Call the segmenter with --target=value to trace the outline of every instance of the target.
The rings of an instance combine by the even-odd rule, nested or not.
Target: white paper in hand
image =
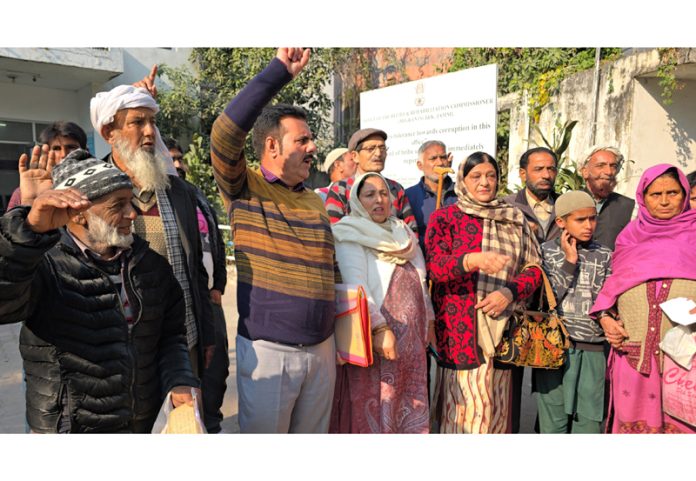
[[[670,319],[673,322],[678,324],[687,326],[696,323],[696,314],[690,314],[689,311],[694,308],[696,304],[693,300],[681,297],[666,301],[660,304],[661,308]]]

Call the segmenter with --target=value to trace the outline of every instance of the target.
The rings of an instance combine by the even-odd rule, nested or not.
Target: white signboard
[[[406,188],[417,183],[422,175],[416,164],[419,146],[427,140],[439,140],[445,143],[448,151],[453,153],[453,168],[456,172],[459,165],[468,155],[476,151],[483,151],[495,156],[496,152],[497,74],[497,64],[485,66],[446,74],[361,93],[360,98],[361,128],[379,128],[387,133],[388,155],[383,175],[399,182]]]

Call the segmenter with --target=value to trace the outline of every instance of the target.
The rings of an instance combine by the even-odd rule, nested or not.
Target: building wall
[[[61,119],[79,122],[81,108],[76,92],[17,84],[1,83],[0,88],[0,96],[3,100],[0,106],[0,118],[11,120],[24,120],[45,122]]]
[[[161,48],[134,48],[122,50],[122,63],[113,61],[113,55],[108,56],[102,51],[91,49],[17,49],[21,51],[14,53],[13,49],[0,49],[4,55],[20,55],[25,60],[47,63],[53,60],[61,71],[66,65],[75,64],[83,68],[92,68],[107,62],[123,69],[123,73],[104,83],[86,83],[76,90],[38,87],[16,83],[0,83],[0,118],[15,120],[51,121],[61,119],[76,122],[89,133],[93,130],[89,118],[89,100],[98,92],[108,90],[118,85],[134,83],[147,75],[154,64],[166,64],[173,67],[188,65],[188,59],[192,49],[188,48],[165,49]],[[98,138],[95,154],[102,155],[107,152],[105,144]],[[162,79],[157,81],[166,84]]]
[[[661,89],[655,76],[660,60],[656,49],[640,51],[601,66],[597,103],[597,119],[593,142],[593,70],[579,73],[563,81],[560,90],[541,111],[538,126],[549,141],[565,121],[578,120],[567,152],[569,165],[580,165],[593,145],[610,145],[618,147],[627,159],[631,160],[618,176],[617,192],[633,197],[638,180],[644,169],[661,161],[681,166],[687,172],[696,168],[696,114],[695,110],[696,80],[681,79],[683,88],[674,92],[672,106],[665,106],[660,97]],[[510,148],[508,162],[510,175],[508,185],[512,187],[520,182],[517,174],[519,157],[528,148],[545,144],[534,129],[525,125],[527,119],[524,113],[526,108],[524,97],[520,95],[511,110]],[[680,59],[684,66],[694,66],[696,54],[689,49],[683,49]]]
[[[644,77],[635,80],[635,90],[629,144],[629,158],[635,162],[628,166],[627,191],[633,193],[642,174],[649,167],[658,163],[669,163],[679,166],[686,174],[696,169],[696,105],[696,81],[682,81],[682,88],[674,92],[671,105],[665,106],[660,98],[662,89],[656,77]]]

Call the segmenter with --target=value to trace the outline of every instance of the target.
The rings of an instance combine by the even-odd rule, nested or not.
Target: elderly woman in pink
[[[607,431],[614,433],[635,433],[696,432],[696,426],[684,423],[682,413],[665,412],[662,396],[662,376],[666,355],[659,345],[668,330],[676,325],[661,311],[660,304],[670,299],[681,297],[696,300],[696,250],[693,245],[696,234],[696,211],[689,206],[689,184],[684,174],[677,168],[668,164],[660,164],[645,171],[637,187],[636,201],[639,206],[638,216],[618,235],[612,261],[612,274],[605,283],[590,313],[598,318],[612,347],[608,369],[611,387]]]

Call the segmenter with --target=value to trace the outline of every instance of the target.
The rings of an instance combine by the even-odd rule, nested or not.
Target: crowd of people
[[[376,128],[359,129],[322,162],[331,184],[315,191],[305,186],[318,151],[303,108],[270,102],[309,63],[309,49],[279,48],[276,57],[229,102],[213,124],[210,139],[212,169],[234,237],[238,322],[235,341],[239,423],[241,433],[519,433],[524,368],[499,362],[496,352],[513,318],[538,301],[545,278],[549,281],[570,340],[561,369],[532,369],[539,433],[695,433],[694,411],[664,406],[665,365],[687,377],[696,347],[694,327],[681,327],[681,349],[667,348],[663,341],[678,330],[659,305],[677,297],[696,301],[696,256],[690,242],[696,232],[696,171],[688,175],[667,162],[643,172],[634,200],[613,191],[625,157],[613,146],[596,146],[579,165],[586,187],[557,195],[558,157],[544,146],[528,149],[518,161],[524,186],[519,192],[502,197],[498,161],[486,152],[474,152],[461,162],[453,180],[446,173],[453,159],[443,142],[432,138],[418,148],[419,183],[408,188],[382,175],[387,157],[387,132]],[[20,351],[23,358],[28,429],[33,433],[150,432],[165,398],[175,407],[198,402],[207,433],[219,433],[229,360],[225,318],[221,300],[227,281],[225,253],[217,214],[202,191],[188,181],[183,149],[175,140],[162,138],[156,125],[155,69],[140,82],[96,94],[89,106],[93,128],[112,149],[102,160],[87,151],[85,131],[72,122],[56,122],[41,134],[41,145],[19,159],[20,184],[0,225],[0,324],[21,322]],[[337,354],[334,336],[337,284],[361,285],[366,293],[375,360],[367,367],[346,364]],[[260,168],[250,168],[243,151],[249,132]]]

